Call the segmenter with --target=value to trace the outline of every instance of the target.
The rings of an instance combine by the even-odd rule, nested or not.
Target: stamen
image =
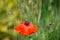
[[[25,24],[27,27],[29,25],[29,21],[25,21],[24,25]]]

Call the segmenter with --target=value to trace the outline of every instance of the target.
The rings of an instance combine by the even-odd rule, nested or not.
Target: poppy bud
[[[21,34],[25,35],[29,35],[35,33],[37,31],[37,27],[30,22],[26,21],[25,21],[23,22],[22,22],[18,25],[14,27],[15,30]]]

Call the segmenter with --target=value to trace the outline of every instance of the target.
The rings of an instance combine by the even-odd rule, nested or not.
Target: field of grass
[[[0,40],[60,40],[60,0],[0,0]],[[35,25],[36,25],[38,29],[37,32],[28,36],[25,36],[20,34],[14,30],[14,26],[18,25],[20,22],[25,21],[25,19],[26,19],[31,22]]]

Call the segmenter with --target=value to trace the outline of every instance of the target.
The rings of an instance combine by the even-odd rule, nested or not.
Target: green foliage
[[[2,40],[6,37],[7,37],[11,40],[60,40],[60,17],[59,19],[60,15],[60,0],[0,0],[0,40]],[[14,30],[14,26],[18,25],[19,23],[25,20],[26,19],[34,24],[38,27],[38,31],[34,34],[27,36],[29,37],[21,35]]]

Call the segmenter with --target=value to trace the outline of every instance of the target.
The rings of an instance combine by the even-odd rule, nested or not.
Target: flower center
[[[29,25],[29,21],[25,21],[24,24],[24,25],[28,26]]]

